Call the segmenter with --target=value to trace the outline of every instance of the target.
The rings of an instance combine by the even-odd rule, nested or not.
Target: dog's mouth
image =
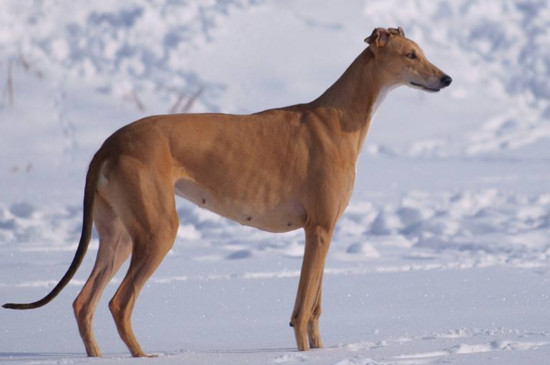
[[[439,92],[440,90],[440,88],[433,88],[417,83],[411,81],[410,84],[415,87],[425,91],[432,92]]]

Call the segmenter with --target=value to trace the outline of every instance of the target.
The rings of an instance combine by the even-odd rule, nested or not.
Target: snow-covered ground
[[[363,39],[377,26],[402,26],[409,37],[417,41],[431,60],[455,79],[451,87],[435,95],[405,88],[394,91],[379,108],[361,156],[353,199],[337,227],[325,271],[324,310],[321,325],[325,349],[301,353],[295,350],[294,336],[288,324],[296,290],[304,242],[302,231],[273,235],[237,225],[179,199],[180,228],[175,246],[141,295],[134,314],[134,329],[145,350],[159,356],[146,363],[173,364],[318,364],[345,365],[388,364],[550,364],[550,37],[550,3],[542,1],[415,0],[279,1],[244,0],[190,1],[149,0],[76,2],[1,0],[0,21],[0,303],[40,299],[60,278],[71,261],[80,234],[82,190],[86,165],[103,140],[117,128],[144,115],[186,110],[245,113],[314,99],[332,83],[365,46]],[[124,267],[106,290],[95,317],[96,337],[106,357],[87,360],[73,317],[71,303],[92,268],[97,240],[94,235],[90,252],[74,280],[49,306],[32,311],[0,311],[0,364],[92,363],[113,365],[133,362],[117,334],[106,305],[124,274]]]

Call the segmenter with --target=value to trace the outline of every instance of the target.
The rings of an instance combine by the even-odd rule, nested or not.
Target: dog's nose
[[[452,78],[450,76],[446,75],[444,75],[440,80],[441,83],[445,86],[449,86],[452,82]]]

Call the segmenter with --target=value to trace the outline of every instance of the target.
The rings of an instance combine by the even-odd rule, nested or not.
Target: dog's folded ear
[[[387,43],[390,36],[393,35],[405,36],[403,29],[400,27],[396,28],[391,28],[387,29],[383,28],[375,28],[370,36],[363,40],[370,45],[374,43],[375,47],[384,47]]]
[[[400,36],[405,37],[405,35],[403,29],[400,27],[396,27],[398,28],[390,28],[387,30],[391,33],[389,34],[395,34]]]
[[[364,41],[370,45],[374,44],[377,47],[384,47],[386,44],[388,40],[390,35],[387,29],[383,28],[375,28],[370,36],[365,39]]]

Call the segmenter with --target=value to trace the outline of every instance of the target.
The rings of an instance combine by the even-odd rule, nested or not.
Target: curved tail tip
[[[7,309],[20,309],[20,305],[13,303],[7,303],[1,306],[4,308]]]

